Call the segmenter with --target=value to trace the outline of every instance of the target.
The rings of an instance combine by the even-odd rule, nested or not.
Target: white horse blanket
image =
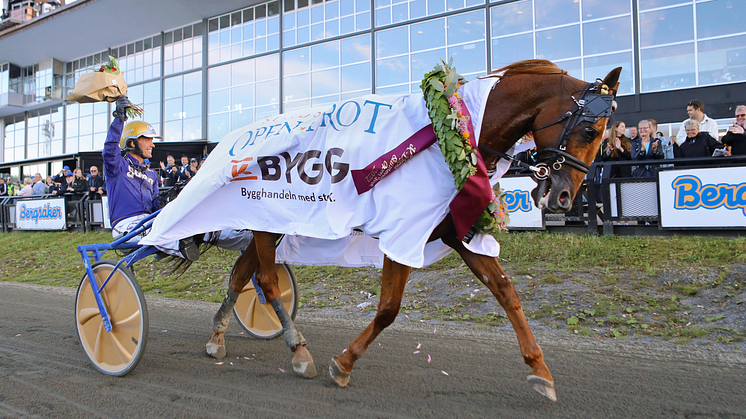
[[[358,194],[351,175],[352,170],[361,169],[401,144],[418,131],[431,123],[421,94],[398,96],[369,95],[335,104],[265,119],[229,133],[215,148],[196,175],[173,202],[166,206],[156,218],[148,235],[139,242],[143,245],[159,245],[200,233],[228,229],[248,229],[286,234],[278,253],[278,261],[308,265],[331,264],[345,266],[381,266],[384,254],[395,261],[413,267],[421,267],[439,260],[451,251],[441,241],[426,244],[432,232],[448,213],[449,204],[457,193],[451,173],[436,143],[412,155],[399,167],[366,192]],[[471,115],[477,142],[488,94],[498,79],[486,78],[469,82],[462,87],[461,93]],[[481,234],[472,239],[469,248],[479,253],[496,257],[499,253],[499,246],[492,236]],[[508,169],[509,163],[503,160],[492,183]],[[352,234],[358,229],[366,235]]]

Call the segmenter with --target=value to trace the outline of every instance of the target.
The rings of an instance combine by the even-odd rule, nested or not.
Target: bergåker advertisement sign
[[[64,230],[66,227],[65,198],[51,198],[53,199],[29,200],[17,201],[15,212],[16,229],[21,230]]]
[[[695,227],[746,228],[746,167],[725,168],[672,170],[659,172],[659,194],[661,227],[668,228],[675,227]]]
[[[536,182],[529,176],[523,176],[521,177],[506,177],[499,179],[500,186],[506,193],[505,197],[510,219],[507,229],[544,229],[543,217],[542,210],[535,206],[531,196],[531,192],[536,186]]]

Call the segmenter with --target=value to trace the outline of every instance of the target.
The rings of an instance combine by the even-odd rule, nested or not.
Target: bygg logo
[[[723,206],[729,209],[741,209],[746,216],[746,183],[734,184],[709,184],[703,185],[700,179],[695,176],[689,175],[676,177],[672,183],[672,187],[675,191],[674,204],[674,209],[682,209],[693,210],[701,207],[709,209],[714,209]]]
[[[505,194],[505,201],[507,205],[507,209],[509,213],[517,211],[528,212],[532,210],[532,205],[529,191],[519,190],[515,190],[513,191],[507,191]]]
[[[345,154],[343,149],[334,147],[328,150],[323,158],[321,150],[309,150],[296,154],[294,158],[286,151],[277,156],[260,156],[256,158],[256,165],[261,173],[261,181],[279,181],[284,177],[288,184],[293,184],[293,168],[297,174],[297,178],[309,185],[319,184],[326,173],[331,177],[331,183],[337,183],[343,180],[349,172],[349,164],[338,160]],[[248,157],[241,160],[232,160],[231,181],[258,180],[258,174],[253,174],[248,168],[255,157]]]
[[[254,157],[248,157],[241,160],[231,160],[232,165],[231,176],[232,178],[230,182],[236,181],[249,180],[257,180],[257,176],[252,174],[252,172],[247,170],[249,165],[248,163],[252,161]]]

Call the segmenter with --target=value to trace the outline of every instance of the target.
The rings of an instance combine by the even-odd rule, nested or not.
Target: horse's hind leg
[[[215,315],[213,321],[213,334],[211,339],[206,345],[206,352],[211,356],[220,359],[226,357],[226,352],[224,334],[228,326],[231,314],[240,293],[251,279],[260,264],[257,255],[255,243],[253,239],[243,254],[238,260],[235,265],[231,277],[227,293],[218,311]]]
[[[513,284],[498,262],[496,258],[476,254],[465,248],[460,240],[448,237],[442,240],[457,251],[473,272],[490,290],[504,309],[516,333],[524,360],[532,369],[528,377],[529,383],[533,385],[534,389],[551,400],[556,402],[556,394],[554,388],[554,380],[544,361],[543,354],[528,324],[522,309],[521,302]]]
[[[306,378],[316,377],[317,371],[310,353],[306,347],[306,340],[296,328],[292,319],[282,303],[275,266],[275,245],[281,236],[277,234],[262,232],[255,232],[254,238],[260,268],[257,272],[257,280],[266,298],[270,302],[282,325],[286,344],[294,354],[292,365],[295,372]]]
[[[381,331],[391,324],[395,319],[399,311],[405,285],[411,268],[393,261],[388,258],[384,258],[381,289],[381,296],[376,315],[373,320],[359,336],[349,344],[348,351],[342,356],[335,355],[332,359],[329,370],[332,377],[340,387],[346,387],[349,382],[350,373],[356,361],[365,354],[368,348]]]

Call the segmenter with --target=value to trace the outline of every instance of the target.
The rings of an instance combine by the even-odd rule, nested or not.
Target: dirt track
[[[558,402],[553,404],[535,393],[524,380],[529,368],[522,364],[513,332],[478,327],[401,321],[383,333],[355,368],[349,389],[338,389],[326,375],[327,361],[364,327],[367,320],[344,315],[300,313],[297,320],[320,369],[320,376],[312,380],[298,379],[290,373],[290,354],[281,340],[260,341],[241,335],[235,321],[229,329],[227,358],[222,366],[203,354],[204,344],[208,337],[215,304],[148,297],[150,317],[150,336],[145,356],[135,371],[123,378],[107,377],[93,370],[76,339],[73,315],[74,290],[0,282],[0,407],[0,417],[333,417],[550,417],[571,418],[710,417],[725,418],[746,417],[746,355],[738,348],[681,346],[665,343],[633,343],[539,332],[538,337],[557,382]],[[421,354],[413,354],[418,343],[422,344]]]

